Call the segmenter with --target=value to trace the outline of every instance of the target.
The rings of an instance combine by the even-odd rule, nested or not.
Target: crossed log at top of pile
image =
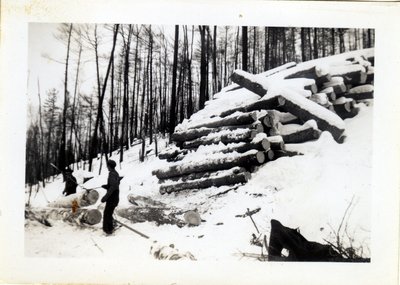
[[[368,59],[362,56],[356,56],[334,64],[328,68],[322,68],[317,64],[298,69],[295,64],[291,63],[257,75],[253,75],[237,69],[231,76],[233,82],[240,85],[229,91],[245,88],[260,96],[259,100],[237,107],[228,109],[215,116],[197,123],[193,122],[184,130],[176,131],[171,137],[176,146],[161,152],[159,158],[170,162],[164,167],[153,171],[159,180],[161,194],[191,189],[198,189],[242,183],[246,183],[255,167],[283,156],[290,156],[298,154],[286,150],[285,143],[301,143],[318,139],[322,131],[329,131],[335,140],[341,143],[345,129],[344,119],[353,117],[359,112],[354,102],[373,98],[373,57]],[[275,80],[280,80],[281,89],[270,91],[270,87],[276,87]]]

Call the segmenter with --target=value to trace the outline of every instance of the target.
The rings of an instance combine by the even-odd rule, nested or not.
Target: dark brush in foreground
[[[354,255],[350,256],[346,254],[339,248],[335,248],[331,245],[327,244],[322,244],[310,241],[303,237],[297,229],[294,229],[283,226],[279,221],[272,219],[271,222],[271,231],[268,250],[268,261],[297,261],[320,262],[370,262],[370,258],[362,258]],[[287,249],[289,253],[288,257],[282,256],[282,249]]]

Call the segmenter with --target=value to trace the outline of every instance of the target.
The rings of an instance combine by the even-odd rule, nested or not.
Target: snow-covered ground
[[[123,218],[118,219],[149,236],[149,241],[122,227],[112,236],[106,236],[102,233],[101,224],[82,229],[62,222],[54,222],[52,227],[46,227],[36,222],[26,221],[25,228],[25,255],[32,257],[124,257],[141,260],[153,259],[149,252],[151,244],[155,240],[167,245],[172,243],[181,251],[189,251],[199,260],[256,260],[240,256],[240,252],[260,254],[260,248],[250,244],[251,234],[257,232],[249,218],[239,218],[234,216],[246,213],[247,207],[251,210],[260,207],[261,211],[253,216],[254,220],[262,234],[269,236],[270,220],[276,219],[286,226],[299,229],[306,239],[323,243],[327,240],[335,243],[338,230],[345,247],[351,245],[366,257],[370,256],[371,177],[373,101],[357,104],[361,111],[355,118],[344,120],[347,139],[343,144],[337,144],[329,133],[324,132],[317,141],[294,145],[286,145],[288,149],[303,152],[303,156],[285,157],[262,165],[255,171],[247,184],[218,197],[209,197],[228,188],[223,187],[161,195],[158,190],[158,179],[151,174],[152,170],[162,167],[166,164],[151,154],[143,164],[139,162],[138,157],[140,145],[133,147],[125,153],[125,161],[116,167],[122,178],[119,208],[131,206],[126,198],[128,194],[146,196],[183,210],[197,210],[204,221],[199,226],[178,228],[175,224],[158,226],[150,222],[132,224]],[[30,201],[32,207],[45,207],[47,203],[61,197],[64,185],[59,175],[44,188],[33,194]],[[73,171],[80,184],[85,176],[91,175],[95,177],[83,185],[87,188],[94,188],[106,183],[107,173],[103,163],[103,172],[98,176],[99,159],[94,164],[96,170],[91,174],[81,169]],[[159,148],[165,148],[166,142],[160,139]],[[98,189],[101,196],[105,194],[105,189]],[[101,203],[99,202],[91,207],[98,208]],[[249,93],[247,90],[231,92]],[[111,157],[118,162],[118,155]],[[28,189],[26,189],[26,199],[28,199]]]

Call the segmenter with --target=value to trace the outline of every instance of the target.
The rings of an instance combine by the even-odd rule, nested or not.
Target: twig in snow
[[[104,253],[100,246],[96,243],[92,237],[90,237],[96,247],[103,253]]]
[[[337,240],[337,244],[339,247],[340,243],[340,231],[344,221],[347,215],[347,213],[353,204],[354,196],[354,194],[347,208],[346,209],[341,221],[340,225],[339,226],[336,234]]]
[[[240,185],[237,185],[237,186],[230,188],[224,191],[222,191],[216,194],[209,196],[208,198],[216,197],[226,194],[231,191],[234,190],[238,189]]]

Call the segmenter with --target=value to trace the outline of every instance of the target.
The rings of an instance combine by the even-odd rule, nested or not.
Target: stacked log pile
[[[357,55],[333,62],[319,60],[298,65],[291,63],[267,72],[256,75],[239,70],[233,72],[230,79],[238,85],[226,92],[226,97],[232,91],[244,88],[260,96],[257,100],[234,107],[229,107],[222,111],[198,122],[193,121],[183,128],[178,128],[171,138],[175,145],[159,154],[159,158],[167,161],[166,166],[152,172],[159,180],[161,194],[169,193],[192,189],[199,189],[244,183],[250,179],[250,173],[260,165],[283,156],[292,156],[298,154],[286,150],[285,144],[302,143],[318,139],[322,131],[328,131],[339,144],[344,141],[345,124],[343,120],[357,115],[359,110],[355,105],[360,101],[373,98],[373,57]]]

